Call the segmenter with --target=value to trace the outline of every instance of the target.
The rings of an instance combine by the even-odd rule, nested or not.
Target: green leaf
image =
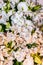
[[[10,3],[11,2],[7,1],[6,5],[3,7],[6,13],[8,13],[11,8]]]
[[[43,24],[39,27],[40,31],[42,31],[43,33]]]
[[[9,42],[8,42],[6,46],[7,48],[11,48],[12,46],[12,41],[11,41]]]
[[[20,2],[25,2],[25,0],[20,0]]]
[[[11,15],[9,18],[9,21],[8,21],[12,27],[11,19]]]
[[[13,50],[16,51],[20,48],[18,46],[16,49]]]
[[[22,62],[18,62],[15,58],[15,60],[13,60],[13,65],[23,65]]]
[[[10,1],[8,0],[2,0],[6,3]]]
[[[28,14],[28,16],[26,16],[27,21],[28,20],[32,20],[32,16],[31,18]]]
[[[2,26],[0,24],[0,32],[2,32]]]
[[[32,44],[27,44],[26,46],[30,49],[31,47],[32,49]]]
[[[4,24],[0,24],[0,32],[6,32],[6,25]]]
[[[10,28],[10,24],[11,23],[7,22],[6,27],[8,30]]]
[[[35,6],[30,10],[34,12],[40,9],[41,7],[41,5],[37,5]]]
[[[17,6],[17,4],[15,4],[15,8],[14,8],[16,12],[18,11]]]
[[[38,11],[41,7],[41,5],[37,5],[33,7],[28,6],[30,7],[27,8],[33,12],[35,12]]]
[[[33,47],[37,47],[39,45],[36,43],[31,43],[33,44],[28,44],[26,45],[29,49]]]
[[[39,45],[37,43],[33,43],[32,46],[33,47],[37,47]]]
[[[31,10],[32,9],[29,5],[28,8],[28,10]]]
[[[36,29],[35,27],[31,32],[31,36],[32,35],[35,33]]]
[[[41,64],[42,63],[40,55],[40,53],[34,53],[36,54],[31,54],[32,58],[33,57],[35,64]]]
[[[35,63],[40,64],[42,63],[41,59],[37,56],[35,56],[34,61]]]

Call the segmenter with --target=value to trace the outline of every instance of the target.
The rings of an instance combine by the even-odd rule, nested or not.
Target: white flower
[[[39,22],[39,16],[36,16],[36,18],[35,16],[33,20],[36,21],[38,20]]]
[[[13,34],[11,33],[7,33],[7,40],[10,41],[12,40],[12,42],[15,38]]]
[[[16,3],[17,3],[21,0],[14,0],[15,2]]]
[[[27,4],[30,5],[30,0],[26,0]]]
[[[14,56],[17,60],[18,61],[20,62],[24,60],[26,53],[21,50],[21,51],[14,52]]]
[[[34,26],[32,22],[33,21],[27,20],[26,20],[25,24],[28,30],[29,29],[31,32]]]
[[[12,23],[12,24],[16,24],[20,26],[24,25],[24,20],[22,16],[22,13],[15,13],[15,15],[11,17]]]
[[[10,0],[10,3],[11,1],[14,5],[14,3],[18,3],[20,1],[18,0]]]
[[[0,23],[6,24],[6,21],[8,17],[6,13],[4,12],[6,11],[2,11],[0,15],[1,16],[2,16],[0,19]]]
[[[17,7],[19,11],[27,11],[28,10],[28,6],[27,6],[26,2],[20,2]]]
[[[10,2],[12,8],[16,7],[15,6],[15,1],[14,0],[10,0],[11,4]]]
[[[34,65],[33,58],[31,57],[27,58],[29,59],[25,59],[25,62],[24,60],[23,65]]]
[[[3,65],[3,61],[0,61],[0,65]]]
[[[5,24],[6,22],[3,18],[0,20],[0,24],[1,23]]]
[[[15,4],[14,0],[10,0],[10,2],[14,5]]]
[[[19,0],[10,0],[11,4],[10,2],[12,8],[14,8],[16,3],[19,3]]]
[[[0,8],[2,8],[4,3],[3,4],[3,0],[0,0]]]
[[[5,48],[5,46],[1,46],[1,50]]]
[[[4,57],[3,56],[2,51],[0,51],[0,60],[3,61],[4,61]]]
[[[25,23],[29,26],[33,26],[33,25],[32,21],[28,20],[27,19]]]
[[[0,45],[2,45],[4,41],[4,35],[0,33]]]

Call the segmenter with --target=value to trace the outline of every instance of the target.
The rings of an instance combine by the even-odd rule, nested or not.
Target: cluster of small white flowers
[[[43,6],[36,2],[36,0],[0,0],[0,65],[15,65],[17,64],[15,62],[19,63],[16,65],[34,65],[35,65],[34,62],[38,65],[43,65],[43,58],[40,60],[38,56],[38,58],[36,58],[30,55],[33,54],[33,55],[36,54],[37,55],[37,53],[40,53],[40,56],[43,57],[43,10]],[[36,59],[34,61],[34,58]],[[22,64],[18,64],[20,63],[22,63]],[[33,47],[32,45],[33,43]],[[35,44],[35,48],[34,46]],[[16,58],[16,61],[15,60]]]

